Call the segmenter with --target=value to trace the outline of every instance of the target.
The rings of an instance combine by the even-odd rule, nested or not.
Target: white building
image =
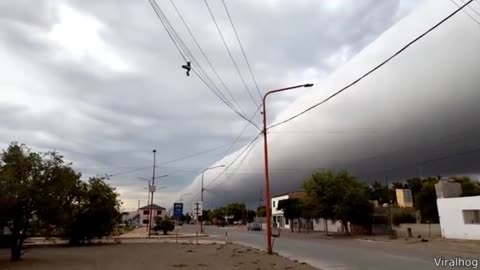
[[[439,214],[442,237],[446,238],[457,239],[480,240],[480,196],[474,196],[470,197],[442,198],[437,199],[438,212]]]
[[[272,222],[274,229],[275,227],[279,228],[290,229],[290,227],[289,220],[284,218],[284,215],[283,210],[279,210],[278,207],[279,203],[281,200],[285,200],[291,198],[290,193],[285,193],[287,194],[282,194],[274,196],[272,196],[271,200],[272,218]]]
[[[152,210],[152,227],[155,223],[155,221],[157,217],[161,217],[163,220],[166,216],[166,210],[165,208],[155,204],[151,205],[149,205],[139,208],[140,221],[141,225],[139,226],[147,226],[148,224],[150,209]]]
[[[271,198],[272,220],[273,227],[284,229],[291,229],[292,221],[294,229],[298,229],[298,220],[291,221],[284,218],[283,210],[278,209],[279,202],[282,200],[291,199],[299,199],[305,197],[305,192],[302,191],[298,192],[293,192],[276,195]],[[333,222],[329,220],[319,219],[310,220],[310,224],[307,224],[307,220],[301,219],[301,229],[303,230],[307,229],[315,231],[325,231],[326,228],[330,232],[338,232],[342,230],[341,222]]]

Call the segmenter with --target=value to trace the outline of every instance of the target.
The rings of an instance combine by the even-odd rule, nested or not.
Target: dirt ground
[[[155,269],[179,269],[183,270],[198,269],[217,269],[221,270],[230,269],[240,270],[261,269],[299,269],[304,270],[317,269],[300,262],[294,262],[282,257],[274,255],[268,255],[263,251],[238,245],[230,244],[226,246],[218,244],[201,245],[158,243],[130,243],[126,244],[114,244],[79,247],[36,247],[28,250],[22,261],[13,263],[8,262],[8,252],[0,252],[0,269],[11,270],[56,270],[60,269],[79,270],[125,270],[140,269],[144,270]]]

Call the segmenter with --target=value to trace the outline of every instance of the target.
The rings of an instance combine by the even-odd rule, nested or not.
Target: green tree
[[[370,224],[372,219],[373,207],[369,201],[368,191],[367,187],[359,182],[345,170],[338,173],[334,173],[329,170],[323,170],[312,175],[312,177],[303,184],[306,191],[306,201],[317,209],[314,214],[325,219],[340,220],[344,226],[345,233],[349,235],[348,222],[357,225],[366,226]]]
[[[421,217],[422,222],[426,222],[429,221],[433,223],[438,223],[439,221],[437,205],[436,200],[437,200],[436,196],[435,185],[438,181],[438,178],[430,177],[422,180],[422,187],[415,197],[416,205],[416,209],[420,211]]]
[[[164,235],[167,235],[169,231],[173,231],[174,229],[174,225],[172,221],[170,219],[166,218],[167,219],[163,219],[159,224],[154,227],[154,231],[158,231],[158,230],[162,231]]]
[[[302,212],[301,203],[299,199],[286,199],[284,200],[280,200],[278,203],[277,209],[279,210],[283,210],[283,212],[284,218],[290,220],[290,224],[292,224],[290,227],[292,232],[293,232],[294,228],[293,229],[293,220],[296,219],[300,222],[300,220]],[[299,225],[298,230],[300,233],[300,227]]]
[[[110,235],[113,231],[116,224],[120,223],[120,207],[121,203],[118,198],[119,195],[115,192],[115,189],[108,185],[105,181],[106,177],[91,177],[87,183],[82,183],[80,188],[81,195],[79,201],[75,206],[73,212],[73,217],[70,223],[66,224],[66,232],[71,244],[76,244],[83,243],[92,239]]]
[[[375,181],[374,183],[369,186],[369,190],[368,191],[370,200],[377,200],[380,205],[384,204],[385,203],[389,203],[389,191],[388,186],[379,182]]]
[[[186,214],[182,216],[182,221],[185,223],[189,224],[191,220],[191,215],[188,213],[186,213]]]
[[[253,210],[247,210],[247,222],[249,223],[253,222],[255,217],[256,217],[256,212]]]
[[[42,173],[42,158],[38,153],[34,153],[24,145],[20,145],[12,142],[6,150],[2,151],[0,158],[0,198],[1,206],[0,215],[2,223],[6,224],[11,232],[10,246],[11,252],[11,260],[15,261],[21,258],[23,242],[30,234],[34,233],[32,223],[35,217],[35,213],[37,209],[35,199],[32,195],[35,192],[42,192],[34,189]]]
[[[462,196],[476,196],[480,195],[480,183],[476,180],[472,179],[471,177],[465,176],[455,176],[457,177],[452,177],[453,180],[461,184],[462,190]]]

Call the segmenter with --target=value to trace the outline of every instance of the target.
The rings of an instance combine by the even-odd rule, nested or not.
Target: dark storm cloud
[[[151,149],[158,149],[157,161],[167,161],[199,151],[231,143],[246,124],[218,100],[195,76],[187,77],[180,67],[183,61],[147,1],[44,1],[32,5],[30,1],[13,1],[0,3],[0,27],[1,31],[0,56],[8,60],[9,66],[2,67],[3,78],[0,83],[5,91],[0,97],[1,141],[5,146],[9,141],[16,140],[26,143],[35,149],[59,151],[87,176],[99,173],[121,174],[112,178],[112,184],[119,186],[129,206],[144,191],[137,190],[143,183],[134,179],[138,176],[151,175]],[[336,6],[328,7],[328,2],[311,1],[291,2],[227,1],[234,20],[262,91],[305,80],[318,80],[337,68],[388,28],[405,13],[404,1],[342,1]],[[205,7],[200,1],[176,1],[180,10],[218,71],[249,116],[256,109],[243,87],[223,47]],[[219,158],[229,146],[199,156],[159,168],[160,173],[171,174],[167,181],[170,188],[162,198],[173,200],[173,195],[169,195],[192,181],[196,173]],[[211,1],[211,5],[236,59],[239,63],[250,88],[255,91],[220,2]],[[168,1],[157,1],[197,57],[207,67]],[[269,101],[269,116],[272,120],[297,95],[281,95]],[[65,9],[70,12],[67,19],[78,20],[70,22],[69,31],[60,30],[54,38],[62,38],[65,34],[76,42],[54,40],[52,33],[66,18]],[[232,149],[237,150],[256,134],[255,128],[248,128],[244,136]],[[258,114],[253,120],[258,124],[261,118]]]

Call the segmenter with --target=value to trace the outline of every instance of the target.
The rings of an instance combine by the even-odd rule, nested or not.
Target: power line
[[[173,0],[170,0],[171,5],[173,6],[177,14],[193,40],[199,50],[214,73],[217,78],[220,82],[239,109],[242,113],[242,114],[246,114],[245,113],[233,95],[228,87],[225,83],[221,78],[211,62],[206,54],[200,45],[195,36],[188,25],[186,21],[175,4]]]
[[[475,0],[470,0],[464,4],[449,15],[420,35],[411,41],[391,56],[372,69],[367,72],[352,82],[341,89],[320,102],[291,117],[276,124],[270,126],[269,129],[273,128],[286,123],[304,114],[325,103],[332,99],[352,86],[356,84],[386,64],[399,55],[408,48],[448,20],[463,9]]]
[[[225,172],[227,170],[244,154],[253,144],[259,137],[261,134],[262,133],[258,133],[255,137],[241,152],[238,156],[223,169],[221,173],[220,173],[208,184],[204,187],[206,188],[217,181]]]
[[[228,46],[222,33],[210,7],[207,1],[208,0],[204,0],[204,2],[209,12],[218,32],[224,45],[237,72],[250,97],[255,105],[257,106],[259,105],[256,101],[246,83],[245,80],[241,74],[240,70]]]
[[[118,173],[109,175],[111,177],[113,177],[123,175],[129,174],[135,172],[142,170],[148,169],[152,167],[150,166],[146,167],[141,167],[134,169]]]
[[[241,41],[238,34],[235,26],[232,19],[229,11],[225,2],[225,0],[222,0],[223,5],[231,25],[235,34],[236,38],[238,42],[244,58],[249,70],[249,72],[255,85],[258,95],[259,93],[260,99],[263,99],[263,97],[257,83],[256,79],[254,75],[250,64],[247,57]]]
[[[208,149],[197,152],[192,154],[186,155],[181,157],[166,161],[158,163],[157,164],[157,165],[161,165],[168,164],[180,161],[191,158],[197,156],[207,153],[223,148],[227,146],[229,144],[224,144],[226,145],[223,145]]]
[[[149,0],[149,4],[150,3],[158,18],[161,22],[175,46],[184,60],[184,61],[188,62],[186,55],[190,56],[195,63],[199,66],[200,73],[193,69],[193,71],[210,90],[228,107],[243,119],[249,121],[244,115],[234,108],[234,107],[219,90],[208,76],[199,63],[195,58],[168,20],[163,12],[156,2],[155,0]],[[256,128],[260,130],[260,128],[255,123],[251,122]]]
[[[480,25],[480,21],[479,21],[476,19],[469,13],[466,10],[463,12],[475,22]],[[460,7],[460,5],[456,2],[454,1],[456,0],[449,0],[458,7]],[[480,15],[480,13],[471,7],[470,8],[470,9],[479,15]]]

